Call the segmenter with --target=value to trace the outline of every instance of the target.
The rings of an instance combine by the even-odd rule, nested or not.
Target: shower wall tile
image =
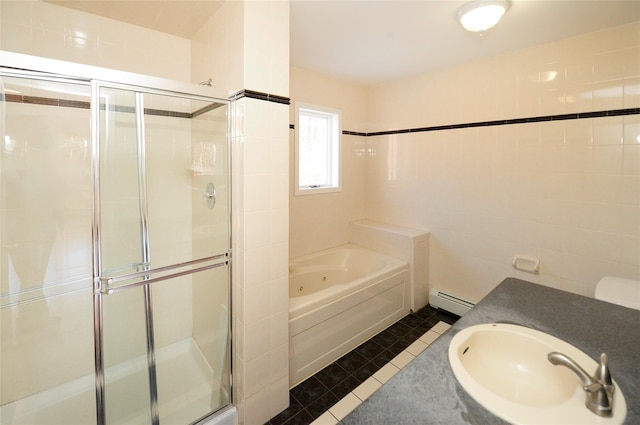
[[[0,247],[3,263],[1,322],[3,326],[0,357],[2,405],[92,373],[91,303],[91,183],[83,177],[90,174],[90,154],[81,146],[90,136],[87,124],[89,114],[87,109],[70,109],[66,111],[66,120],[60,120],[64,115],[54,107],[16,103],[3,104],[3,135],[9,139],[3,145],[1,173],[3,184],[1,202],[3,223]],[[72,360],[55,368],[50,367],[52,356]],[[37,92],[50,98],[55,86]],[[9,78],[4,81],[5,88],[13,87]],[[37,127],[30,125],[35,121],[39,122]],[[86,93],[81,99],[88,100]]]
[[[288,285],[287,277],[288,265],[288,160],[288,108],[285,104],[263,106],[265,102],[244,99],[236,103],[240,113],[233,131],[234,175],[234,273],[233,277],[236,342],[236,388],[241,415],[250,423],[263,423],[288,405],[288,360],[281,355],[288,352],[288,340],[281,337],[287,333]],[[268,24],[249,28],[245,21],[260,15],[263,6],[255,2],[226,2],[215,16],[196,36],[194,42],[88,15],[40,2],[1,2],[0,7],[2,44],[0,48],[170,78],[198,82],[211,78],[215,84],[232,92],[245,88],[288,96],[288,2],[271,2]],[[257,57],[261,53],[248,48],[249,41],[253,44],[264,36],[267,28],[271,57]],[[276,366],[270,374],[264,374],[272,365]],[[246,100],[250,111],[242,111]],[[12,25],[16,21],[24,23]]]
[[[239,1],[235,2],[224,2],[216,12],[194,36],[191,41],[192,71],[192,81],[197,83],[211,79],[214,86],[226,88],[230,93],[234,93],[244,88],[243,79],[244,55],[242,54],[244,42],[243,21],[244,2]]]
[[[19,4],[20,2],[15,1],[11,2],[9,1],[5,1],[3,6],[0,10],[2,19],[13,23],[17,25],[21,25],[29,27],[31,26],[31,9],[30,5]]]
[[[189,40],[102,17],[40,1],[1,1],[0,6],[2,10],[0,30],[0,49],[38,56],[140,73],[182,81],[191,81],[191,44]]]
[[[1,383],[3,388],[2,403],[6,404],[47,388],[58,386],[70,380],[90,374],[93,370],[92,344],[87,344],[92,338],[92,315],[90,299],[90,290],[86,289],[75,294],[52,298],[9,308],[2,308],[2,322],[5,327],[19,330],[19,332],[3,332],[3,350]],[[50,367],[52,359],[59,357],[73,360],[65,366],[54,368]],[[28,363],[23,359],[30,359]]]
[[[2,14],[2,21],[0,24],[0,46],[4,50],[15,51],[20,52],[29,51],[32,44],[31,40],[32,36],[32,32],[30,26],[13,22],[8,19],[4,19],[7,14],[6,12]]]

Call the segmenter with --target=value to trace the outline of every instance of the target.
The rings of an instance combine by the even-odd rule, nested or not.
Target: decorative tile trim
[[[444,130],[468,128],[507,125],[529,123],[552,121],[571,120],[614,116],[633,115],[640,114],[640,108],[629,108],[623,109],[576,113],[522,118],[499,120],[477,122],[458,124],[406,129],[375,132],[367,133],[366,136],[374,136],[398,134]]]
[[[245,97],[255,99],[282,104],[288,105],[291,103],[290,98],[282,96],[261,92],[251,90],[243,89],[229,96],[229,100],[234,101]]]
[[[194,118],[225,105],[226,104],[218,103],[213,103],[211,104],[206,106],[198,110],[197,110],[190,114],[190,118]]]
[[[348,135],[366,137],[446,130],[507,125],[539,122],[569,120],[584,119],[617,116],[636,115],[640,114],[640,108],[621,109],[565,114],[487,121],[435,126],[372,132],[359,132],[343,130],[342,135]],[[0,101],[19,103],[66,107],[85,109],[90,109],[90,102],[20,95],[4,93],[0,95]],[[244,89],[228,97],[232,101],[245,97],[288,105],[291,98]],[[223,104],[212,104],[192,113],[180,112],[145,108],[145,114],[150,115],[165,116],[191,119],[218,107]],[[134,112],[132,107],[115,105],[112,109],[119,112]],[[290,124],[289,129],[295,129],[294,125]]]
[[[6,93],[4,94],[0,94],[0,101],[17,103],[32,104],[52,106],[56,106],[86,109],[90,109],[90,102],[70,100],[50,98],[31,96],[26,96]]]
[[[344,135],[362,136],[367,136],[370,134],[362,132],[357,132],[345,130],[343,130],[342,133]]]
[[[353,131],[343,130],[341,134],[346,135],[360,136],[364,136],[365,137],[370,135],[369,133],[361,132],[357,132]],[[294,124],[290,124],[289,127],[289,129],[295,129],[295,125]]]
[[[636,115],[640,114],[640,108],[628,108],[622,109],[588,112],[533,117],[488,121],[436,126],[414,128],[393,130],[374,132],[357,132],[342,130],[343,135],[365,136],[364,137],[413,133],[467,128],[496,126],[517,124],[541,122],[554,121],[583,119],[615,116]],[[289,129],[295,129],[294,125],[290,124]]]

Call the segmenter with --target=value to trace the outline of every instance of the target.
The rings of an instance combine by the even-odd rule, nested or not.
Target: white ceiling
[[[481,35],[465,32],[455,19],[458,8],[468,2],[457,0],[291,0],[290,60],[292,65],[336,76],[365,85],[372,85],[427,72],[525,47],[595,31],[640,20],[640,0],[512,0],[510,9],[498,26]],[[221,4],[223,0],[154,0],[136,1],[92,0],[76,1],[48,0],[53,3],[75,8],[183,37],[190,38]]]
[[[296,66],[338,76],[369,85],[427,72],[517,49],[640,20],[640,1],[618,1],[610,0],[588,1],[512,0],[510,9],[497,26],[481,35],[463,30],[456,18],[457,10],[469,1],[446,0],[396,1],[298,1],[291,3],[291,63]]]

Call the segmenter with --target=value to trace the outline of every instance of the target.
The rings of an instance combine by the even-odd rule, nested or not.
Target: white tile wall
[[[262,115],[266,114],[286,128],[288,112],[287,105],[270,104],[263,101],[246,98],[238,101],[238,106],[244,106],[245,134],[234,138],[234,144],[242,144],[242,156],[235,159],[234,179],[241,178],[245,185],[235,184],[234,199],[241,199],[234,211],[236,222],[234,241],[234,268],[236,272],[234,286],[242,298],[237,297],[238,309],[236,330],[243,342],[237,346],[237,362],[242,366],[237,370],[236,379],[239,384],[240,402],[246,401],[245,421],[249,424],[265,422],[288,406],[288,267],[288,199],[280,194],[282,188],[268,183],[274,181],[288,181],[288,173],[274,166],[282,161],[273,152],[288,156],[288,151],[276,145],[281,144],[287,145],[288,140],[275,132],[259,131],[260,126],[253,122],[253,118],[269,125],[272,121],[262,121]]]
[[[236,348],[235,365],[236,402],[243,422],[251,425],[264,423],[288,406],[288,299],[289,213],[288,185],[289,179],[288,106],[249,98],[244,98],[234,103],[233,158],[234,279]],[[211,78],[216,85],[236,92],[243,88],[287,97],[289,92],[288,82],[289,2],[226,2],[215,15],[196,35],[192,47],[194,81]]]
[[[249,2],[245,3],[244,24],[245,28],[244,37],[244,88],[285,96],[289,89],[289,24],[284,25],[284,19],[288,23],[289,7],[289,2],[273,1],[266,1],[262,2]],[[287,42],[273,42],[276,40]]]
[[[431,230],[430,284],[477,301],[508,275],[590,296],[600,276],[611,274],[640,280],[640,116],[634,115],[385,136],[365,138],[367,151],[365,181],[360,180],[360,168],[347,178],[358,181],[357,192],[365,188],[366,196],[364,210],[358,197],[352,204],[338,197],[291,197],[290,250],[292,258],[349,241],[343,232],[346,223],[360,216],[379,221]],[[640,107],[640,22],[534,47],[365,90],[309,71],[291,68],[292,99],[355,111],[352,122],[344,112],[344,130],[377,131],[624,108]],[[517,252],[541,258],[541,274],[535,275],[515,271],[510,263]],[[365,101],[364,112],[357,108]],[[360,144],[354,152],[363,152]]]
[[[233,93],[243,88],[243,75],[242,70],[244,66],[242,50],[244,41],[243,26],[243,18],[244,2],[238,1],[224,2],[216,12],[209,20],[194,36],[191,43],[192,63],[192,81],[201,82],[211,79],[213,84],[218,87],[225,88]]]
[[[294,130],[289,130],[290,152],[289,158],[290,176],[289,188],[290,206],[290,253],[292,258],[350,242],[348,222],[365,218],[364,207],[366,186],[365,173],[366,158],[364,137],[347,135],[342,135],[342,192],[315,195],[293,196],[294,136]],[[366,125],[366,92],[364,88],[352,85],[338,79],[326,77],[307,70],[291,67],[291,92],[292,102],[297,101],[335,108],[342,111],[342,129],[364,133]],[[291,104],[289,122],[294,123],[294,105]]]
[[[40,1],[13,1],[3,0],[0,4],[2,23],[0,27],[0,49],[32,55],[81,63],[183,81],[191,81],[191,44],[190,40],[147,29],[129,24]]]
[[[368,138],[369,155],[367,162],[367,218],[431,230],[431,285],[477,301],[506,276],[514,276],[592,297],[597,280],[605,274],[640,279],[640,177],[638,115],[468,129]],[[369,120],[373,131],[499,119],[638,107],[640,34],[640,23],[634,24],[547,44],[370,90]],[[516,271],[509,265],[516,252],[541,258],[540,276]]]
[[[639,119],[635,116],[408,135],[371,139],[365,147],[363,137],[344,137],[346,183],[344,194],[319,201],[291,199],[291,222],[287,192],[289,148],[284,140],[290,119],[286,106],[271,104],[262,112],[262,102],[246,99],[239,102],[234,143],[234,199],[236,226],[234,284],[237,317],[240,394],[241,407],[246,399],[247,412],[241,412],[247,423],[257,423],[286,407],[286,380],[282,371],[284,313],[287,309],[286,267],[289,249],[294,256],[347,242],[348,222],[367,217],[398,224],[426,228],[432,231],[431,270],[434,285],[477,299],[506,275],[514,274],[509,265],[512,253],[517,250],[541,257],[543,274],[517,276],[580,293],[591,294],[597,278],[607,273],[640,279],[640,182]],[[292,99],[342,108],[346,129],[357,131],[417,127],[491,119],[640,106],[640,23],[537,47],[378,88],[370,91],[295,69],[291,70]],[[289,91],[288,30],[288,2],[226,2],[215,17],[190,41],[40,2],[3,1],[0,5],[0,49],[103,66],[179,80],[200,82],[209,78],[232,91],[245,88],[287,96]],[[245,335],[261,326],[268,330],[268,342]],[[262,365],[274,369],[267,379],[254,372]],[[269,293],[269,311],[261,305],[247,314]],[[255,353],[256,347],[269,347],[263,356]],[[292,231],[288,241],[284,234],[289,222]],[[269,222],[269,235],[259,230]],[[245,224],[259,231],[243,232]]]

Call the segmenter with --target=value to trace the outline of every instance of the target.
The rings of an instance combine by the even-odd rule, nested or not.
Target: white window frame
[[[341,144],[341,111],[336,109],[300,102],[295,102],[295,159],[294,193],[296,196],[325,193],[338,192],[342,191],[341,180],[342,175]],[[315,186],[300,186],[300,130],[301,132],[300,120],[300,115],[313,115],[328,118],[331,130],[327,140],[329,157],[328,159],[330,170],[330,177],[326,183]]]

